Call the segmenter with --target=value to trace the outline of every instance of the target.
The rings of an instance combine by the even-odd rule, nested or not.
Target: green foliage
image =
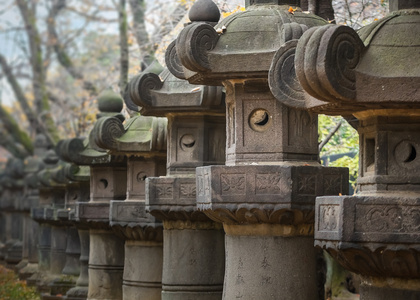
[[[37,293],[36,288],[27,286],[25,281],[19,281],[15,273],[12,271],[0,265],[0,300],[41,300],[40,295]]]
[[[332,162],[326,162],[328,166],[341,167],[345,167],[349,168],[350,182],[354,190],[356,190],[356,180],[358,175],[359,155],[359,137],[357,131],[352,127],[341,117],[335,117],[323,115],[319,115],[319,125],[318,130],[319,138],[319,142],[323,141],[339,122],[343,122],[340,128],[323,148],[320,153],[320,157],[330,156],[330,155],[346,153],[355,153],[354,157],[348,156],[344,156]]]

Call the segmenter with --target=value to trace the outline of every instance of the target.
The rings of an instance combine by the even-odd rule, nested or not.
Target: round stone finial
[[[59,160],[59,159],[56,153],[53,149],[51,149],[46,152],[44,157],[43,160],[46,164],[51,165],[56,164]]]
[[[122,97],[111,89],[107,89],[103,91],[102,91],[98,97],[97,99],[98,101],[98,108],[100,112],[111,113],[119,113],[123,108],[123,101]]]
[[[43,134],[37,134],[34,141],[34,146],[35,148],[44,150],[49,148],[50,145],[48,141],[46,136]]]
[[[197,0],[191,8],[189,12],[189,18],[191,22],[218,22],[220,18],[220,11],[216,4],[211,0]]]

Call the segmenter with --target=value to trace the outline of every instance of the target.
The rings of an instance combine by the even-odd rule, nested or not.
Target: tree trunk
[[[30,106],[29,102],[24,93],[22,89],[14,75],[11,68],[7,62],[6,58],[0,54],[0,64],[2,68],[3,72],[7,79],[15,95],[17,101],[19,102],[20,106],[27,118],[31,129],[35,130],[35,132],[41,132],[43,131],[42,127],[37,118],[36,115]]]
[[[83,82],[83,88],[88,91],[90,95],[94,95],[98,92],[96,88],[92,82],[85,80],[84,76],[75,68],[71,59],[60,42],[56,29],[56,18],[60,11],[66,7],[66,0],[55,0],[53,5],[49,13],[47,21],[48,37],[49,35],[49,42],[52,46],[59,62],[62,67],[66,69],[69,74],[75,79],[82,80]]]
[[[128,24],[127,23],[126,4],[126,0],[120,0],[119,5],[119,22],[120,44],[120,76],[119,83],[120,93],[123,95],[126,86],[128,82],[129,57],[129,55],[127,29]]]
[[[23,20],[24,20],[26,32],[28,37],[30,53],[30,59],[32,70],[32,75],[33,77],[32,82],[35,101],[36,112],[44,124],[49,141],[54,145],[59,139],[58,131],[56,127],[50,111],[50,106],[45,81],[45,76],[42,53],[41,46],[41,38],[36,26],[35,3],[33,3],[33,7],[30,9],[26,0],[16,0],[17,5],[21,14]]]
[[[24,150],[17,153],[14,151],[15,147],[11,147],[14,152],[13,155],[19,157],[22,155],[26,155],[33,154],[33,146],[32,142],[30,138],[26,133],[21,130],[16,122],[10,114],[0,105],[0,118],[5,130],[7,135],[12,138],[13,144],[19,144],[23,146]]]
[[[145,4],[144,0],[129,0],[130,5],[133,17],[133,24],[134,22],[133,28],[134,34],[140,49],[142,57],[153,54],[153,47],[149,39],[147,31],[146,31],[144,14],[145,12]]]

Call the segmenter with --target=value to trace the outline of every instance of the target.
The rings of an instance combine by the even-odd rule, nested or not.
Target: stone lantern
[[[31,216],[35,221],[39,223],[38,250],[38,264],[39,274],[34,274],[34,278],[28,278],[29,283],[35,281],[41,294],[46,297],[50,296],[51,288],[50,284],[60,275],[64,266],[65,256],[65,251],[67,242],[66,227],[56,217],[57,209],[64,207],[64,185],[55,181],[53,177],[54,170],[59,167],[59,159],[54,150],[51,149],[46,152],[43,158],[45,168],[38,172],[37,176],[39,192],[39,202],[37,207],[32,208],[31,212]]]
[[[89,167],[85,166],[77,166],[73,164],[66,164],[62,170],[64,176],[66,181],[65,202],[65,208],[57,210],[57,218],[68,225],[67,230],[67,244],[65,252],[66,256],[65,263],[60,280],[58,285],[65,286],[67,290],[62,290],[62,294],[66,293],[63,299],[72,300],[87,299],[87,293],[88,280],[87,271],[87,261],[88,253],[85,249],[89,241],[88,233],[86,227],[79,223],[75,219],[75,207],[77,202],[87,202],[89,199],[89,185],[90,173]],[[83,254],[82,247],[85,248]]]
[[[195,84],[223,85],[226,90],[226,116],[227,120],[226,165],[197,168],[197,207],[212,219],[222,223],[226,234],[226,270],[224,284],[223,299],[303,299],[312,300],[318,298],[316,259],[316,251],[313,245],[315,196],[345,194],[348,190],[348,170],[343,168],[324,168],[318,162],[317,116],[300,109],[287,107],[284,102],[300,99],[303,94],[295,80],[293,64],[296,44],[303,32],[314,26],[325,25],[326,21],[314,15],[304,13],[296,5],[298,1],[247,1],[246,10],[229,16],[214,27],[209,22],[209,17],[197,13],[207,1],[197,1],[191,24],[185,27],[166,53],[170,72]],[[273,69],[280,70],[280,75],[286,84],[281,89],[283,101],[278,101],[268,85]],[[285,54],[281,63],[272,67],[273,58],[280,48]]]
[[[59,299],[71,288],[75,285],[76,279],[76,275],[79,275],[79,266],[80,246],[78,234],[76,229],[70,221],[68,217],[69,209],[68,203],[69,197],[73,197],[73,190],[72,183],[66,175],[69,164],[60,160],[55,168],[48,173],[49,181],[53,196],[59,191],[64,193],[60,203],[54,202],[52,208],[52,218],[49,219],[49,223],[52,225],[51,234],[50,270],[49,274],[48,285],[50,292],[42,295],[43,300],[52,300]],[[57,148],[54,152],[57,153]]]
[[[6,265],[10,268],[14,268],[22,259],[22,252],[23,230],[25,212],[22,206],[24,193],[23,194],[24,185],[23,181],[24,171],[23,160],[15,158],[11,158],[7,161],[6,170],[2,178],[3,193],[0,203],[0,207],[3,211],[4,225],[5,230],[3,254]]]
[[[161,299],[162,281],[162,268],[163,252],[162,248],[163,228],[162,223],[146,212],[145,193],[145,182],[147,177],[155,177],[166,174],[166,144],[167,118],[136,116],[126,121],[124,125],[120,119],[114,117],[102,118],[100,122],[100,127],[95,138],[98,145],[104,149],[108,149],[111,155],[127,155],[127,197],[125,201],[111,200],[110,211],[110,224],[116,234],[125,240],[125,257],[123,281],[123,299],[127,300],[134,299]]]
[[[119,95],[111,91],[107,90],[98,96],[98,106],[99,110],[98,119],[86,140],[82,140],[77,138],[64,141],[61,147],[65,154],[66,160],[81,166],[90,166],[90,202],[76,202],[76,221],[88,225],[90,238],[89,255],[89,286],[87,299],[93,300],[100,299],[109,299],[118,300],[122,299],[122,280],[124,264],[124,240],[114,234],[109,224],[110,200],[124,200],[126,196],[126,180],[127,176],[126,161],[124,157],[110,155],[103,149],[96,144],[96,137],[100,134],[102,118],[112,116],[123,121],[124,117],[120,112],[123,107],[123,100]]]
[[[39,135],[35,138],[34,145],[34,155],[25,159],[24,164],[24,169],[25,175],[24,179],[25,185],[25,191],[24,202],[29,211],[33,208],[36,208],[39,204],[39,189],[37,175],[45,166],[42,159],[47,149],[46,139],[43,135]],[[22,280],[26,280],[38,272],[38,251],[37,247],[38,243],[38,228],[39,226],[37,222],[31,218],[30,219],[30,213],[25,220],[23,244],[23,260],[27,260],[27,265],[19,270],[19,278]]]
[[[131,99],[138,105],[142,115],[166,116],[168,120],[167,176],[146,178],[146,209],[158,219],[163,221],[163,254],[162,299],[221,299],[224,269],[224,235],[221,226],[211,220],[196,208],[196,191],[195,168],[199,166],[224,163],[225,134],[224,97],[221,88],[206,86],[195,86],[176,78],[166,69],[161,72],[155,63],[131,81],[130,86]]]
[[[349,27],[329,25],[308,30],[298,42],[295,59],[296,74],[307,95],[298,105],[314,112],[345,115],[352,114],[360,121],[358,129],[360,150],[358,188],[358,193],[354,196],[318,197],[316,203],[315,245],[324,248],[340,263],[349,270],[361,275],[360,299],[374,300],[379,299],[420,299],[420,192],[420,160],[418,156],[420,149],[420,1],[390,0],[390,15],[360,29],[357,33]]]
[[[76,221],[75,210],[78,202],[85,202],[89,201],[90,191],[90,170],[88,166],[80,166],[75,164],[71,159],[72,155],[65,152],[68,148],[66,144],[72,140],[68,140],[59,142],[57,150],[62,160],[69,162],[64,169],[65,175],[69,182],[66,187],[66,197],[65,208],[59,211],[60,219],[67,220],[73,225],[69,229],[69,242],[66,251],[67,256],[66,265],[63,270],[63,274],[71,275],[68,277],[72,280],[72,276],[78,275],[76,282],[76,286],[67,291],[63,299],[70,300],[83,300],[87,299],[88,291],[88,280],[89,236],[89,228],[87,223]]]

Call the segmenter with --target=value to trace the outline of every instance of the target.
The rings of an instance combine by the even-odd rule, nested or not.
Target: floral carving
[[[116,218],[119,220],[123,219],[125,220],[129,220],[136,219],[134,220],[145,218],[147,217],[145,210],[145,206],[144,203],[137,203],[134,205],[118,205]]]
[[[185,197],[191,198],[195,198],[196,196],[196,185],[194,184],[181,184],[180,189],[180,196]]]
[[[221,180],[222,194],[231,194],[229,195],[238,194],[245,194],[245,190],[246,180],[245,174],[221,174],[220,178]]]
[[[257,174],[256,177],[256,193],[259,194],[277,194],[280,192],[281,188],[281,176],[277,174]]]
[[[302,175],[298,177],[298,193],[302,195],[315,195],[316,191],[316,177],[313,175]]]
[[[338,195],[343,192],[342,191],[341,189],[342,185],[341,175],[325,175],[324,178],[323,182],[324,184],[324,195]]]
[[[355,230],[358,232],[378,232],[401,233],[415,233],[419,231],[420,227],[420,208],[416,206],[380,205],[370,205],[358,204],[356,207],[356,214],[359,218],[356,219]]]
[[[163,185],[159,186],[156,186],[156,198],[158,198],[163,199],[161,198],[169,199],[173,198],[173,189],[172,185]]]
[[[133,208],[133,210],[131,212],[131,216],[135,217],[136,218],[144,218],[145,216],[145,209],[143,208]]]
[[[337,230],[339,214],[339,205],[321,205],[319,209],[320,211],[320,216],[318,230],[321,231],[335,231]]]

